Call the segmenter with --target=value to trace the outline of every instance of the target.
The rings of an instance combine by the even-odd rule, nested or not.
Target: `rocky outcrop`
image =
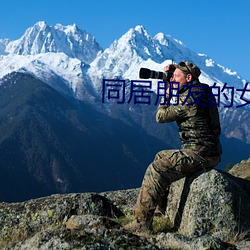
[[[203,235],[209,233],[209,234],[220,238],[223,240],[228,240],[234,236],[250,229],[250,219],[249,215],[250,207],[250,182],[246,180],[238,178],[226,173],[215,170],[204,172],[197,172],[193,177],[180,180],[171,185],[168,197],[167,215],[172,223],[178,228],[179,232],[185,235]]]
[[[243,178],[249,180],[250,180],[250,158],[249,158],[245,160],[243,160],[240,162],[234,165],[229,171],[229,173],[237,177]]]
[[[171,223],[172,227],[167,230],[163,226],[162,230],[157,230],[151,235],[135,235],[124,230],[122,226],[131,215],[139,189],[125,190],[101,193],[91,193],[56,195],[19,203],[0,203],[0,249],[12,249],[229,249],[250,249],[249,237],[250,225],[250,181],[235,177],[227,173],[216,170],[205,171],[197,172],[194,176],[177,181],[171,185],[168,196],[166,214],[162,219],[168,219]],[[159,217],[155,217],[154,226],[159,222]]]

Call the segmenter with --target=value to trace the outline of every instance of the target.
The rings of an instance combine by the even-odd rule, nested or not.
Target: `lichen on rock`
[[[171,185],[168,198],[168,206],[166,210],[167,215],[171,221],[175,224],[181,234],[188,235],[201,235],[208,234],[218,236],[223,240],[227,240],[235,235],[245,231],[250,230],[250,217],[248,216],[250,209],[250,182],[246,180],[238,178],[224,172],[213,169],[214,170],[197,172],[194,176],[176,182]]]

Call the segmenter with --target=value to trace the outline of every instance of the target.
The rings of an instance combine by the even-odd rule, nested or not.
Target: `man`
[[[219,138],[220,134],[220,124],[218,111],[214,96],[211,94],[209,86],[199,82],[200,70],[195,64],[188,62],[182,62],[177,65],[171,80],[172,85],[168,84],[165,103],[159,105],[156,115],[156,121],[160,123],[164,123],[176,121],[179,128],[179,132],[182,145],[181,150],[164,150],[156,154],[155,158],[146,171],[138,197],[134,212],[135,220],[129,224],[124,228],[131,231],[147,231],[152,230],[152,222],[154,213],[157,206],[161,201],[171,183],[188,175],[192,174],[199,169],[215,167],[219,162],[222,151]],[[173,88],[179,92],[179,100],[176,100],[176,93],[174,97],[172,92]],[[171,95],[175,99],[174,103],[170,103]]]

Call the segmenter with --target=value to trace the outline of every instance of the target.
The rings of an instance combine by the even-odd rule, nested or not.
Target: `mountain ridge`
[[[69,89],[71,87],[70,78],[78,78],[84,82],[84,77],[88,77],[88,85],[91,81],[95,88],[101,90],[100,81],[103,78],[110,78],[114,79],[116,76],[134,80],[139,79],[138,74],[140,67],[148,67],[154,70],[162,71],[164,66],[172,61],[176,63],[183,60],[189,60],[195,63],[201,68],[202,72],[200,80],[212,86],[215,82],[222,88],[225,83],[232,85],[236,88],[240,88],[244,87],[246,80],[242,78],[235,72],[227,68],[215,63],[215,61],[204,54],[199,54],[187,48],[183,42],[162,33],[158,33],[154,37],[150,36],[144,27],[140,25],[130,29],[120,38],[112,43],[109,48],[103,50],[95,40],[93,36],[83,30],[79,29],[76,24],[65,26],[58,24],[49,27],[44,21],[37,22],[33,27],[28,28],[20,39],[13,41],[6,39],[0,39],[2,54],[0,57],[1,68],[5,69],[1,72],[0,77],[12,72],[22,70],[22,60],[26,69],[32,72],[32,68],[37,67],[35,60],[31,60],[33,54],[35,56],[41,54],[41,57],[48,52],[51,52],[57,61],[64,60],[60,58],[60,52],[71,58],[78,59],[80,64],[85,65],[86,73],[83,78],[76,71],[75,75],[72,70],[68,69],[70,77],[64,79],[68,82]],[[18,65],[9,59],[7,55],[24,55],[27,57],[20,58]],[[240,104],[240,93],[235,93],[236,97],[235,103]],[[55,73],[62,76],[66,69],[61,69]],[[82,94],[76,94],[77,98],[82,98]],[[222,94],[221,95],[223,102],[227,102]],[[51,63],[49,59],[47,66],[50,67]],[[245,95],[250,98],[250,92]],[[27,66],[26,58],[30,61]],[[89,54],[93,55],[90,59]],[[88,44],[84,45],[85,41]]]

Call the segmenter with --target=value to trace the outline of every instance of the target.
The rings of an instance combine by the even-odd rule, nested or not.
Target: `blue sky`
[[[65,25],[76,23],[78,27],[85,30],[93,35],[97,41],[104,49],[126,32],[137,25],[143,25],[152,37],[159,32],[162,32],[180,40],[189,48],[198,53],[202,53],[206,54],[220,64],[233,70],[238,72],[243,78],[250,80],[250,65],[248,60],[250,59],[250,0],[181,0],[177,1],[171,0],[125,0],[121,1],[117,0],[24,0],[0,0],[0,38],[18,39],[24,32],[27,28],[32,26],[38,21],[43,21],[52,26],[58,23]]]

